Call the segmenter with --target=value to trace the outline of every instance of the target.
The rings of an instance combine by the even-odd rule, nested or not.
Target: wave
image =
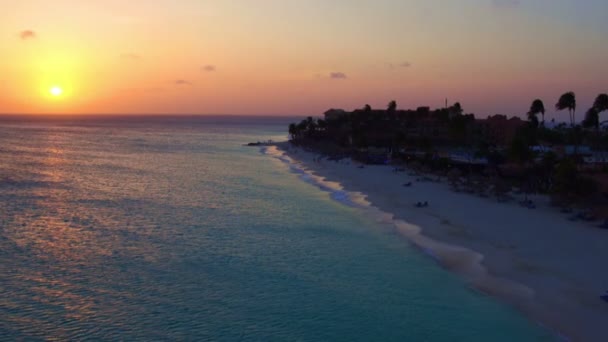
[[[265,154],[278,160],[288,166],[290,172],[297,174],[300,179],[317,187],[323,191],[328,192],[331,199],[348,206],[360,209],[364,214],[368,215],[380,223],[392,226],[402,236],[424,253],[437,262],[443,267],[461,276],[472,286],[480,292],[505,299],[510,303],[526,313],[533,310],[535,294],[534,290],[517,282],[491,275],[483,264],[484,255],[468,248],[442,242],[425,235],[421,227],[401,219],[397,219],[393,213],[386,212],[375,206],[369,201],[364,193],[347,191],[340,183],[328,180],[306,167],[304,163],[293,159],[285,152],[273,145],[264,149]]]

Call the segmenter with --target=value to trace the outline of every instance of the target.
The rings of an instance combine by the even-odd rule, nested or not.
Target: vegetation
[[[552,194],[557,198],[579,201],[598,192],[593,172],[608,172],[608,166],[592,168],[585,166],[583,153],[589,153],[588,145],[596,152],[603,151],[608,157],[608,129],[602,128],[601,113],[608,111],[608,94],[599,94],[580,125],[576,125],[576,96],[572,91],[561,95],[554,107],[558,110],[569,110],[569,124],[547,125],[545,121],[546,110],[542,99],[533,100],[525,120],[498,115],[481,120],[470,114],[465,114],[460,102],[445,108],[431,109],[427,107],[405,110],[398,110],[396,101],[389,102],[385,110],[374,109],[368,104],[351,112],[336,110],[326,111],[324,119],[307,118],[298,123],[289,124],[289,139],[295,144],[322,146],[327,150],[359,156],[369,154],[373,151],[385,151],[392,154],[393,160],[408,162],[416,160],[416,164],[444,175],[460,173],[470,176],[475,173],[492,180],[495,193],[511,184],[529,192],[539,192]],[[463,154],[470,160],[483,160],[481,164],[454,161],[449,156],[455,153]]]
[[[594,108],[600,113],[604,111],[608,110],[608,94],[603,93],[605,94],[602,94],[598,95],[594,102],[593,108]]]
[[[537,99],[533,101],[533,102],[528,113],[528,119],[536,126],[538,126],[538,114],[542,114],[542,120],[541,122],[544,127],[545,120],[544,115],[545,117],[545,109],[543,101],[539,99]]]
[[[574,127],[575,125],[576,100],[576,96],[574,92],[567,92],[560,97],[555,107],[559,111],[563,110],[568,109],[569,113],[571,126]]]
[[[555,181],[554,194],[555,194],[569,201],[573,201],[578,197],[588,197],[596,193],[597,187],[593,180],[587,177],[582,176],[578,169],[576,161],[567,157],[559,163],[555,171]]]
[[[599,131],[600,122],[599,124],[599,114],[596,108],[592,106],[587,112],[585,118],[583,122],[583,127],[588,128],[594,128]]]

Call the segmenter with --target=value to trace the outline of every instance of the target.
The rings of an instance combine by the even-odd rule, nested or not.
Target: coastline
[[[532,197],[539,207],[533,210],[511,203],[500,203],[494,200],[451,191],[447,184],[420,182],[406,172],[393,172],[390,166],[366,166],[360,169],[355,162],[339,162],[320,159],[317,154],[292,146],[288,143],[277,143],[276,148],[310,175],[334,184],[352,196],[358,206],[369,208],[387,224],[392,224],[403,237],[432,256],[444,267],[462,276],[473,288],[505,301],[558,335],[574,341],[604,341],[607,335],[602,324],[608,321],[608,305],[598,297],[608,289],[608,273],[601,261],[608,261],[608,232],[595,228],[588,224],[567,221],[567,217],[550,207],[548,198],[541,196]],[[426,208],[415,208],[414,203],[428,201],[431,205]],[[413,182],[413,187],[402,187],[404,182]]]

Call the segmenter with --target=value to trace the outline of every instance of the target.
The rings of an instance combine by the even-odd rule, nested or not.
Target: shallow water
[[[249,141],[284,138],[286,120],[220,119],[99,118],[92,120],[0,120],[0,339],[209,340],[316,340],[517,341],[553,340],[552,336],[505,305],[469,289],[462,280],[440,267],[394,231],[348,204],[344,194],[303,181],[298,170],[258,149],[240,146]]]

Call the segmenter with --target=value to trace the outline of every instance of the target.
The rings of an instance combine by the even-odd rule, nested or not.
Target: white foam
[[[401,219],[395,219],[393,213],[385,212],[371,204],[364,193],[346,191],[340,183],[328,181],[307,167],[308,163],[303,163],[290,157],[297,158],[301,152],[303,161],[308,161],[313,156],[300,151],[290,151],[286,153],[275,147],[269,150],[267,154],[275,156],[299,174],[307,174],[306,181],[329,193],[331,199],[361,210],[381,224],[388,225],[431,258],[447,269],[461,276],[474,288],[480,292],[501,298],[527,314],[544,322],[553,327],[555,333],[558,334],[567,327],[568,334],[594,336],[594,333],[586,334],[581,334],[580,329],[569,323],[568,318],[563,315],[547,309],[546,305],[547,293],[536,293],[532,288],[515,281],[495,276],[486,269],[484,262],[486,256],[471,249],[461,246],[453,245],[436,240],[426,235],[421,227]],[[431,225],[440,224],[442,218],[435,220],[424,217],[420,222]],[[518,211],[519,207],[507,208],[494,206],[492,209],[509,211],[514,213]],[[420,215],[420,211],[413,210],[403,210],[400,215]],[[567,224],[561,223],[561,233],[569,233],[572,228]],[[318,165],[320,169],[332,167],[322,162]],[[430,226],[429,231],[442,231],[438,227]],[[585,315],[589,312],[581,310],[576,311]],[[582,238],[577,231],[575,237]],[[549,213],[542,218],[547,219]],[[559,304],[553,308],[561,308]],[[449,196],[457,196],[450,193]]]
[[[484,255],[464,247],[449,244],[435,240],[423,234],[423,228],[403,220],[395,219],[393,214],[382,210],[372,205],[363,193],[346,191],[340,183],[327,180],[315,174],[301,163],[294,160],[275,146],[267,148],[266,153],[288,165],[290,171],[296,174],[303,180],[318,187],[323,191],[328,192],[331,199],[343,204],[359,209],[379,223],[393,227],[399,234],[406,238],[427,255],[449,270],[461,275],[473,286],[483,292],[509,299],[514,302],[530,301],[534,296],[534,291],[530,288],[510,280],[496,277],[489,274],[483,265]]]

